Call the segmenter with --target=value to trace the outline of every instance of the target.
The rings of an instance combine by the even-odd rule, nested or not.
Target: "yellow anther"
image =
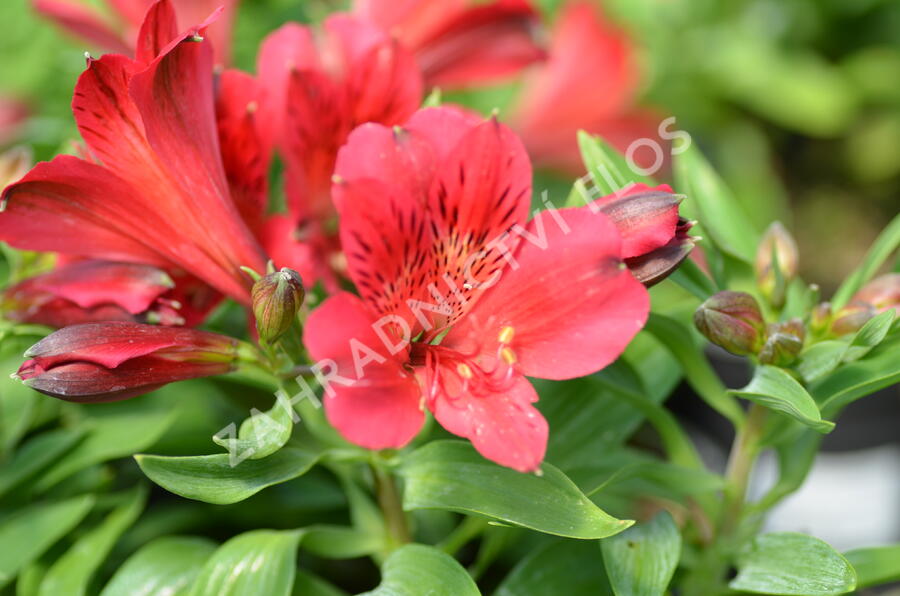
[[[508,347],[503,347],[500,351],[500,355],[504,362],[508,365],[512,365],[516,363],[517,359],[516,355],[514,351]]]
[[[474,377],[472,370],[467,364],[463,363],[459,363],[457,366],[457,370],[460,376],[466,379],[470,379]]]
[[[498,340],[501,344],[505,344],[507,345],[511,343],[514,337],[515,333],[514,327],[510,326],[504,326],[501,330],[498,336]]]

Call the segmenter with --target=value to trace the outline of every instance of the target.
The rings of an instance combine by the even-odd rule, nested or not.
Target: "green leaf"
[[[782,369],[768,365],[761,365],[757,367],[753,378],[747,386],[741,389],[729,390],[731,394],[747,399],[771,409],[782,413],[819,432],[826,433],[831,431],[834,427],[834,423],[822,420],[820,411],[815,401],[797,381],[788,373]]]
[[[668,278],[701,300],[705,300],[718,291],[715,282],[706,275],[695,262],[690,259],[685,259]]]
[[[832,298],[831,302],[834,312],[840,310],[864,284],[876,274],[883,264],[900,245],[900,215],[897,215],[880,234],[868,251],[861,265],[849,276],[845,280]]]
[[[699,211],[698,218],[703,229],[708,234],[715,245],[723,251],[747,263],[753,263],[760,235],[750,225],[750,220],[739,203],[734,198],[721,179],[706,160],[694,143],[689,148],[674,158],[675,187],[678,191],[687,195],[687,201],[696,206]]]
[[[36,559],[79,523],[91,509],[94,503],[94,495],[85,495],[56,503],[35,505],[20,511],[0,524],[0,588],[9,582],[23,567]]]
[[[519,562],[502,582],[495,593],[495,596],[603,596],[612,594],[600,557],[597,546],[594,542],[565,540],[552,542],[534,550]]]
[[[181,536],[167,536],[156,539],[147,544],[135,553],[121,566],[101,593],[101,596],[131,596],[138,593],[144,596],[182,596],[186,594],[205,563],[216,549],[216,544],[206,538]]]
[[[196,579],[189,595],[194,596],[242,596],[247,595],[290,596],[296,571],[297,547],[303,532],[288,531],[256,530],[239,535],[224,543],[209,559]]]
[[[235,466],[231,466],[229,454],[221,454],[202,456],[172,457],[136,454],[135,458],[145,475],[153,481],[167,490],[183,497],[215,504],[227,504],[239,502],[270,486],[288,481],[304,474],[316,463],[318,455],[296,448],[284,448],[264,459],[244,461]]]
[[[788,532],[758,535],[737,559],[738,575],[728,586],[735,590],[763,594],[810,596],[819,596],[843,594],[854,590],[856,586],[856,575],[853,568],[844,557],[825,542],[806,535]]]
[[[401,472],[406,481],[403,504],[405,510],[424,509],[441,509],[479,515],[546,533],[573,538],[594,539],[610,536],[628,528],[633,522],[613,518],[595,505],[558,469],[545,462],[542,476],[520,473],[485,460],[467,443],[459,441],[435,441],[418,449],[404,460]]]
[[[293,589],[292,596],[346,596],[345,592],[337,588],[320,578],[299,568],[296,573]]]
[[[87,436],[47,471],[35,485],[36,492],[46,490],[72,474],[97,463],[132,455],[152,445],[174,421],[177,412],[154,400],[149,395],[138,400],[105,404],[92,404],[89,409],[91,416],[81,423],[89,430]]]
[[[61,429],[43,433],[31,439],[17,450],[13,459],[0,468],[0,497],[30,477],[51,464],[75,445],[85,435],[82,430]]]
[[[578,131],[578,142],[583,162],[590,176],[590,181],[586,182],[580,178],[567,201],[567,206],[583,206],[597,198],[611,194],[635,183],[654,184],[654,182],[630,168],[625,157],[603,140],[597,137],[592,136],[584,131]]]
[[[681,535],[670,514],[663,510],[648,523],[640,523],[617,535],[601,541],[604,564],[611,584],[616,596],[663,596],[677,566],[681,551]]]
[[[104,561],[123,532],[134,523],[145,505],[147,491],[142,486],[129,494],[125,503],[110,513],[102,523],[81,537],[50,567],[41,584],[39,592],[40,596],[54,596],[60,594],[79,596],[86,594],[92,576]]]
[[[676,320],[656,313],[650,313],[645,329],[650,333],[677,359],[689,384],[706,403],[738,427],[742,423],[744,415],[736,400],[727,393],[726,389],[695,342],[691,331],[688,327]]]
[[[382,581],[376,589],[365,593],[365,596],[419,596],[427,594],[429,596],[479,596],[480,592],[472,579],[463,567],[452,557],[432,547],[418,544],[409,544],[396,550],[387,558],[382,567]]]
[[[895,318],[895,311],[890,309],[874,317],[865,323],[865,325],[857,331],[850,343],[843,357],[843,362],[851,362],[862,358],[881,343],[887,337]]]
[[[384,537],[383,533],[376,534],[352,527],[321,525],[305,527],[302,543],[303,550],[322,557],[335,559],[354,558],[365,556],[381,551],[384,547]]]
[[[847,341],[835,340],[826,340],[814,344],[802,352],[799,361],[796,365],[796,370],[804,380],[808,384],[828,374],[840,365],[849,345]]]
[[[900,544],[896,545],[864,548],[856,549],[843,553],[847,560],[851,563],[857,574],[857,588],[866,588],[900,580]]]
[[[232,463],[236,464],[246,459],[262,459],[274,453],[283,447],[290,438],[293,427],[293,408],[287,400],[280,400],[267,412],[255,412],[241,424],[237,437],[224,437],[218,434],[213,437],[213,441],[227,450],[232,459]],[[229,425],[232,430],[234,425]]]
[[[809,387],[810,392],[827,416],[836,416],[838,412],[852,402],[881,389],[900,382],[900,359],[896,356],[900,348],[900,332],[891,335],[863,359],[844,365],[827,377],[818,380]]]

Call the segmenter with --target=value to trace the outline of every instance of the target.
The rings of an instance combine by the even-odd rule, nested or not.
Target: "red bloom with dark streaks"
[[[116,401],[149,392],[170,382],[227,373],[235,368],[238,359],[240,342],[230,337],[203,331],[172,327],[163,327],[124,322],[105,322],[73,325],[52,333],[30,348],[25,355],[27,359],[16,374],[26,385],[45,394],[69,401],[84,402]]]
[[[129,55],[140,47],[139,34],[147,12],[156,0],[107,0],[113,18],[108,18],[98,10],[85,4],[68,0],[32,0],[33,7],[40,14],[52,20],[69,32],[99,46],[103,49]],[[229,63],[232,24],[239,0],[173,0],[179,23],[183,28],[202,21],[218,7],[223,7],[222,17],[208,29],[217,58],[216,63]]]
[[[468,438],[485,457],[521,471],[536,470],[543,458],[548,431],[546,422],[533,405],[538,396],[525,376],[565,380],[595,372],[615,360],[644,323],[650,306],[646,290],[628,271],[620,257],[622,242],[614,225],[606,216],[581,209],[542,212],[527,222],[531,196],[531,166],[520,140],[507,128],[493,119],[481,122],[449,108],[420,110],[401,128],[367,124],[354,131],[338,157],[335,193],[349,272],[362,297],[341,293],[326,300],[307,320],[304,343],[324,368],[333,363],[325,404],[329,419],[349,440],[369,448],[401,447],[420,430],[426,406],[448,431]]]
[[[356,14],[378,25],[393,35],[414,52],[428,84],[443,87],[461,87],[490,82],[518,73],[522,68],[545,57],[544,51],[536,42],[536,32],[540,26],[538,13],[528,0],[493,0],[486,2],[475,2],[471,0],[356,0],[353,10]]]
[[[244,265],[262,271],[267,258],[242,217],[232,192],[221,155],[214,101],[212,47],[203,38],[205,24],[177,35],[172,3],[161,0],[152,7],[138,37],[136,61],[117,54],[90,60],[76,87],[73,102],[75,119],[93,161],[66,155],[39,164],[18,182],[7,187],[3,195],[3,211],[0,215],[0,238],[19,248],[156,266],[168,270],[183,270],[242,303],[249,304],[250,279],[239,269]]]

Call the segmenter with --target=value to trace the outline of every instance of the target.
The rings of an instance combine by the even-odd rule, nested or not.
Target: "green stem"
[[[388,551],[392,551],[404,544],[411,542],[411,537],[405,513],[402,508],[402,503],[395,479],[390,473],[381,466],[373,465],[372,469],[375,482],[375,490],[378,503],[384,516],[387,533],[387,545]]]
[[[481,517],[469,516],[464,519],[437,547],[449,554],[454,555],[461,548],[484,531],[488,527],[488,523],[486,519]]]
[[[731,539],[739,526],[744,508],[747,489],[752,469],[760,450],[759,441],[762,435],[768,410],[763,406],[754,403],[750,406],[745,425],[737,432],[730,455],[726,473],[726,487],[725,491],[723,516],[719,532],[721,538]]]

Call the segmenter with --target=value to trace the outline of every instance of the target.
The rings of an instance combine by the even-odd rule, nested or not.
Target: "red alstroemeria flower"
[[[151,266],[88,260],[65,265],[53,271],[27,279],[6,289],[0,298],[0,310],[5,318],[15,321],[58,327],[94,321],[145,321],[166,324],[184,324],[178,313],[179,304],[163,297],[174,288],[175,284],[171,277],[164,272]]]
[[[311,28],[288,23],[263,41],[259,59],[259,78],[266,94],[261,121],[265,143],[280,145],[285,165],[286,190],[289,215],[287,219],[276,219],[268,224],[270,233],[266,248],[274,255],[289,255],[296,251],[312,251],[317,267],[328,266],[336,249],[334,218],[330,189],[337,152],[353,128],[365,122],[377,122],[390,125],[402,122],[418,108],[422,99],[421,77],[412,55],[375,25],[346,15],[333,15],[324,22],[320,37],[317,41]],[[292,262],[280,262],[299,271],[308,283],[303,268]],[[295,243],[285,243],[284,230],[290,231]]]
[[[640,138],[658,139],[657,128],[659,121],[652,113],[636,109],[634,105],[640,74],[631,42],[624,31],[602,18],[595,5],[583,2],[571,2],[565,7],[554,28],[546,62],[539,65],[527,76],[512,118],[512,125],[522,137],[532,158],[538,165],[578,175],[584,171],[576,138],[577,131],[582,129],[601,136],[622,152],[626,151],[631,142]],[[642,167],[654,162],[655,157],[636,150],[635,158]]]
[[[492,0],[488,2],[475,2],[471,0],[355,0],[354,13],[376,24],[396,37],[407,47],[413,50],[428,84],[448,88],[455,88],[490,82],[518,73],[524,67],[543,58],[546,52],[536,43],[535,34],[539,27],[539,15],[528,0]]]
[[[171,382],[226,373],[234,369],[239,356],[240,344],[236,339],[209,332],[173,327],[163,327],[124,322],[102,322],[69,326],[49,335],[30,348],[25,355],[28,359],[15,375],[30,387],[45,394],[69,401],[84,402],[116,401],[149,392]]]
[[[448,107],[418,111],[402,128],[368,124],[354,130],[338,159],[335,190],[349,272],[361,295],[342,293],[328,299],[308,317],[304,340],[311,355],[328,373],[325,405],[329,419],[348,440],[371,449],[402,447],[420,430],[426,406],[449,432],[468,438],[485,457],[521,471],[535,471],[544,457],[548,427],[533,403],[539,398],[525,376],[562,380],[593,373],[616,359],[646,320],[650,302],[645,288],[628,272],[620,256],[622,241],[609,218],[582,208],[539,213],[527,223],[531,194],[531,166],[519,138],[494,119],[481,122]]]
[[[155,266],[171,271],[182,269],[238,301],[249,305],[250,279],[239,269],[243,265],[262,271],[267,258],[240,215],[232,197],[221,155],[214,106],[212,47],[202,39],[205,24],[176,36],[173,10],[169,0],[160,0],[152,8],[138,38],[137,61],[116,54],[88,60],[88,67],[76,84],[72,109],[88,151],[99,163],[66,155],[38,165],[19,181],[5,188],[0,216],[0,238],[19,248]]]
[[[106,0],[112,14],[108,16],[83,2],[75,0],[31,0],[35,10],[73,34],[99,46],[103,49],[131,56],[140,43],[137,39],[148,10],[156,0]],[[220,6],[224,8],[221,18],[209,27],[208,34],[212,41],[216,57],[216,63],[223,64],[229,62],[232,25],[239,0],[174,0],[178,21],[182,28],[201,22]]]

